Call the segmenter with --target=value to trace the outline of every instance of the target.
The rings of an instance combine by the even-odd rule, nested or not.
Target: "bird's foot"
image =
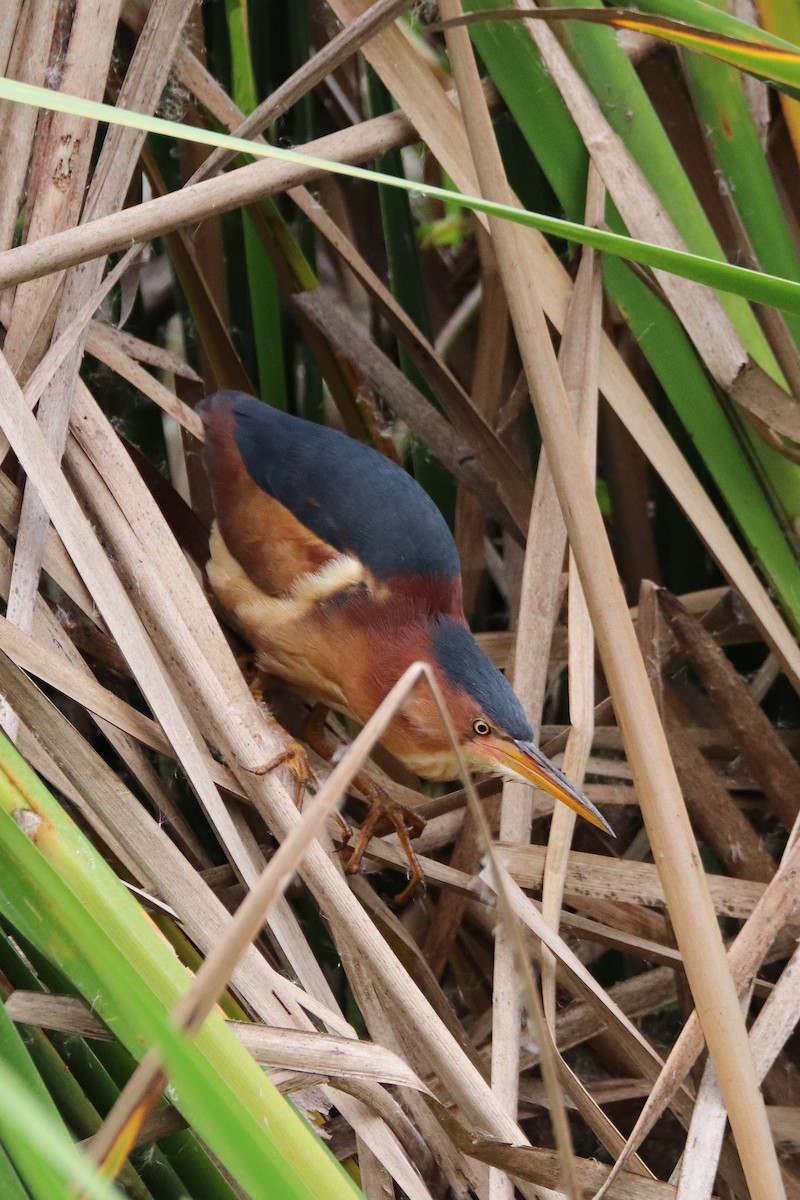
[[[265,717],[271,728],[285,741],[284,748],[270,760],[254,769],[253,774],[265,775],[283,765],[288,765],[295,776],[295,792],[294,799],[297,809],[301,808],[306,789],[310,785],[314,790],[318,790],[318,782],[315,773],[311,767],[307,750],[300,742],[288,736],[281,725],[271,714],[267,713]]]
[[[396,832],[402,849],[408,861],[410,875],[408,885],[393,898],[400,905],[409,899],[418,885],[424,878],[424,873],[411,845],[411,840],[421,835],[426,822],[410,809],[397,805],[384,792],[377,798],[373,793],[369,812],[358,834],[357,840],[349,855],[345,868],[347,874],[356,874],[360,868],[364,854],[374,835],[375,827],[382,818],[386,818]]]

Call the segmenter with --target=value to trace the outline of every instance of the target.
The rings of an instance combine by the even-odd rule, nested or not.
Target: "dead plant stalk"
[[[526,235],[508,223],[489,220],[530,389],[593,623],[657,864],[661,872],[675,930],[708,1046],[717,1070],[748,1183],[756,1200],[774,1200],[785,1194],[765,1109],[759,1091],[745,1026],[710,901],[701,864],[604,527],[534,285],[535,269]],[[513,204],[466,29],[453,29],[446,38],[467,130],[483,195]],[[442,0],[441,11],[444,19],[461,16],[460,0]]]

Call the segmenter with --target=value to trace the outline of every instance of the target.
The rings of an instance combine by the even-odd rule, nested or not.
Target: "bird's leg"
[[[283,765],[288,765],[295,776],[294,802],[297,809],[301,808],[306,789],[309,784],[316,790],[318,786],[317,780],[311,767],[306,749],[300,742],[287,736],[286,732],[268,708],[264,698],[264,674],[257,665],[248,685],[252,695],[261,709],[265,721],[270,728],[284,743],[284,748],[266,763],[255,769],[253,773],[259,775],[265,775]]]
[[[329,710],[327,706],[319,702],[314,705],[304,723],[303,728],[303,736],[310,747],[321,757],[328,761],[332,760],[335,750],[335,746],[325,731],[325,724]],[[342,838],[342,851],[347,847],[352,835],[352,829],[337,808],[334,815],[340,827]]]
[[[408,899],[424,876],[411,844],[411,839],[419,836],[426,823],[411,810],[397,804],[381,786],[359,771],[353,779],[353,784],[369,803],[369,811],[359,831],[357,840],[349,855],[345,869],[347,874],[356,874],[360,868],[363,856],[374,834],[375,827],[382,818],[386,818],[396,832],[402,848],[408,860],[410,871],[409,884],[395,898],[396,902],[401,903]],[[306,741],[317,753],[328,760],[332,758],[335,748],[324,728],[328,710],[323,704],[315,704],[305,724],[303,732]],[[340,816],[341,822],[347,832],[342,849],[346,849],[352,832]]]
[[[316,702],[303,723],[303,736],[310,747],[323,758],[330,761],[334,754],[336,748],[334,743],[327,733],[325,727],[329,709],[324,703]]]

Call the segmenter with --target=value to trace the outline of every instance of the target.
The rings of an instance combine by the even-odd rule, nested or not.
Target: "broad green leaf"
[[[79,1185],[92,1200],[120,1200],[120,1193],[105,1180],[98,1178],[96,1169],[76,1148],[51,1098],[45,1089],[17,1030],[0,1004],[0,1145],[14,1163],[17,1172],[36,1200],[75,1200],[75,1191],[71,1185]],[[0,1168],[0,1181],[3,1176],[3,1167],[11,1164],[4,1153]],[[13,1197],[13,1191],[4,1192],[3,1197]]]
[[[800,597],[797,586],[797,561],[769,500],[721,407],[716,393],[680,323],[644,283],[618,259],[608,259],[605,266],[606,286],[625,316],[674,407],[688,431],[767,578],[771,582],[793,627],[800,628]],[[544,170],[565,210],[571,215],[583,211],[587,155],[583,141],[524,27],[518,22],[481,23],[471,26],[471,35],[540,166]],[[797,469],[784,459],[773,474],[791,497],[797,485]],[[619,96],[613,89],[607,101],[629,112],[637,95]],[[621,228],[618,215],[610,204],[607,220]],[[655,146],[646,126],[645,137],[653,155]]]
[[[351,1181],[291,1105],[276,1091],[217,1014],[212,1014],[192,1041],[171,1026],[169,1013],[190,979],[140,907],[4,737],[0,741],[0,853],[5,867],[0,874],[0,910],[29,941],[54,960],[98,1015],[138,1060],[149,1046],[156,1047],[169,1074],[172,1100],[202,1139],[254,1200],[278,1195],[301,1200],[324,1194],[334,1200],[352,1200],[356,1193]],[[30,835],[21,830],[19,820],[24,819]]]
[[[759,30],[757,37],[752,25],[726,14],[715,13],[712,7],[697,0],[639,0],[640,6],[653,14],[645,17],[632,8],[555,7],[523,11],[518,8],[476,9],[461,18],[434,24],[431,28],[442,29],[464,24],[473,25],[483,22],[540,20],[553,24],[569,21],[579,21],[640,32],[710,56],[764,80],[793,96],[800,97],[800,48]]]

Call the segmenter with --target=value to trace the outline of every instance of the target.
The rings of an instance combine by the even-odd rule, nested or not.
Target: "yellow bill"
[[[517,741],[510,739],[488,738],[483,741],[481,749],[499,764],[503,773],[537,786],[559,800],[592,824],[613,836],[616,836],[612,828],[595,806],[567,777],[555,764],[550,761],[534,743]]]

